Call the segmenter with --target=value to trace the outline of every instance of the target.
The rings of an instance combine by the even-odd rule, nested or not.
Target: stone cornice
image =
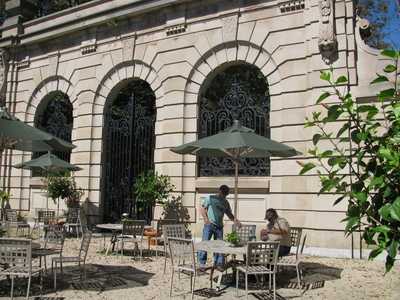
[[[77,31],[104,23],[111,19],[139,15],[162,8],[187,2],[194,0],[114,0],[112,1],[98,0],[90,2],[37,19],[23,23],[23,34],[17,36],[20,45],[24,45],[46,40],[72,32]],[[8,37],[0,39],[0,47],[6,47],[11,45]]]

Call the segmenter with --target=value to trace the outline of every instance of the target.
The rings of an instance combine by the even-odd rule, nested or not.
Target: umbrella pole
[[[235,219],[237,219],[238,205],[238,186],[239,168],[239,163],[238,159],[234,159],[235,171],[234,191],[234,215]]]

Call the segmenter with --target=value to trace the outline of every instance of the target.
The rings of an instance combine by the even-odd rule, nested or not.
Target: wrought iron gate
[[[103,135],[102,198],[104,221],[115,221],[121,218],[122,213],[136,214],[133,187],[136,177],[146,171],[154,168],[154,153],[155,139],[154,128],[156,116],[155,101],[155,95],[148,83],[142,80],[133,80],[126,85],[119,93],[115,99],[105,108]]]
[[[270,104],[269,89],[266,79],[257,67],[246,64],[237,65],[231,66],[220,72],[215,76],[200,98],[199,109],[199,138],[201,138],[215,134],[224,129],[232,125],[235,119],[240,120],[244,126],[254,129],[256,133],[269,138],[270,134],[269,118]],[[230,158],[199,158],[199,176],[232,176],[234,173],[234,165]],[[250,176],[267,176],[270,172],[270,164],[269,159],[246,158],[242,160],[239,170],[239,175]]]

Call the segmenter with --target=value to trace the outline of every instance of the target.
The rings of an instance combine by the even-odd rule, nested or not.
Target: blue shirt
[[[231,208],[229,203],[226,199],[222,198],[221,198],[217,195],[210,195],[203,199],[202,206],[207,209],[207,215],[210,222],[220,227],[224,226],[223,225],[223,220],[224,214],[232,214]]]

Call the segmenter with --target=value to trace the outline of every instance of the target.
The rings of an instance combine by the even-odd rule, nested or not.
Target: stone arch
[[[25,118],[25,122],[33,123],[37,107],[45,96],[52,92],[56,91],[60,91],[67,95],[72,105],[74,105],[75,100],[74,95],[74,87],[70,81],[65,78],[61,76],[54,76],[47,78],[40,83],[34,90],[28,102]],[[75,117],[75,109],[73,109],[73,113]]]
[[[100,82],[95,94],[95,98],[93,104],[95,106],[99,106],[104,107],[106,101],[109,97],[115,90],[119,83],[125,80],[137,78],[148,82],[150,86],[154,92],[156,97],[156,101],[161,98],[163,94],[162,89],[162,83],[159,78],[157,74],[153,68],[147,64],[141,61],[134,60],[127,62],[123,62],[115,66],[104,75]]]
[[[185,103],[189,102],[193,103],[193,100],[189,101],[190,96],[197,98],[201,87],[208,75],[216,69],[226,64],[231,64],[243,62],[258,67],[262,73],[268,80],[270,92],[276,93],[280,91],[280,87],[279,86],[281,79],[279,72],[279,65],[276,64],[273,56],[263,48],[255,44],[248,41],[239,40],[221,44],[214,47],[205,52],[198,61],[194,64],[193,68],[188,77],[185,90]]]

